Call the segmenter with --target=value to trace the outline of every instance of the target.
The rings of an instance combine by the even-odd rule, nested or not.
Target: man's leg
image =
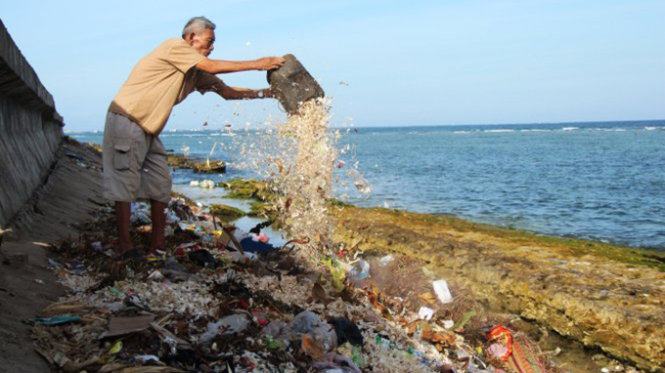
[[[134,247],[130,236],[130,221],[131,213],[130,202],[119,202],[123,201],[131,201],[136,199],[139,187],[140,179],[139,167],[146,150],[141,149],[139,141],[143,135],[143,130],[124,116],[108,112],[104,132],[102,157],[103,167],[103,196],[110,201],[115,201],[115,212],[118,236],[117,254],[124,254]]]
[[[151,200],[151,209],[152,231],[150,250],[153,254],[156,250],[165,250],[165,227],[166,223],[165,210],[167,207],[167,203],[161,202],[155,200]]]
[[[133,247],[131,240],[130,233],[130,215],[131,217],[130,202],[115,202],[115,208],[118,231],[119,242],[118,244],[119,254],[125,253]]]
[[[139,197],[150,199],[151,203],[152,234],[150,247],[150,251],[154,253],[157,249],[163,251],[165,248],[165,234],[166,220],[165,211],[170,200],[172,182],[169,167],[167,161],[167,153],[158,137],[148,136],[149,142],[149,149],[141,169],[141,187],[139,191]]]

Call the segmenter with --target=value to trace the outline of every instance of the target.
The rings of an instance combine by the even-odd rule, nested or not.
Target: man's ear
[[[184,40],[191,44],[192,41],[195,35],[196,34],[192,32],[190,33],[185,35]]]

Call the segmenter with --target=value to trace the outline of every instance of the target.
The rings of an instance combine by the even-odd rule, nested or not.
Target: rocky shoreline
[[[470,292],[485,311],[510,313],[549,330],[579,344],[578,353],[570,359],[579,362],[593,356],[596,349],[622,361],[628,361],[643,369],[656,371],[665,369],[665,332],[661,327],[665,322],[665,253],[619,246],[595,241],[545,236],[529,232],[474,223],[450,216],[439,216],[380,208],[361,208],[332,201],[329,209],[336,220],[335,241],[355,250],[372,255],[398,254],[417,261],[429,271]],[[271,198],[260,195],[267,189],[265,183],[257,181],[253,189],[251,181],[233,181],[226,184],[236,196],[255,199],[268,204]]]
[[[66,313],[80,321],[55,327],[36,323],[33,331],[40,353],[57,371],[189,371],[220,371],[220,364],[230,364],[236,372],[258,368],[305,371],[325,361],[335,369],[374,371],[513,371],[512,361],[501,361],[499,342],[488,337],[504,326],[523,353],[513,352],[535,371],[663,371],[663,322],[664,256],[657,252],[638,250],[591,241],[551,237],[468,222],[461,219],[377,208],[360,208],[330,200],[329,209],[335,221],[335,255],[308,264],[292,252],[277,251],[257,259],[243,259],[219,243],[218,226],[230,225],[243,213],[280,223],[271,208],[272,195],[265,181],[231,180],[222,183],[226,198],[242,198],[247,209],[205,206],[176,195],[170,208],[177,221],[172,219],[168,253],[154,262],[139,262],[119,271],[106,256],[113,243],[111,210],[102,207],[95,223],[77,228],[78,237],[51,245],[49,263],[69,293],[54,304],[36,313],[46,318]],[[361,345],[347,343],[321,355],[319,342],[287,333],[284,344],[276,343],[273,334],[266,334],[264,321],[280,321],[290,325],[304,309],[312,311],[322,320],[344,317],[360,328],[364,339]],[[217,350],[199,340],[210,324],[238,314],[247,314],[248,328],[236,335],[213,337]],[[98,339],[118,317],[139,317],[153,314],[155,325],[117,339]],[[147,242],[150,227],[139,219],[134,222],[133,234],[138,243]],[[99,174],[98,160],[86,154],[86,167],[76,169],[83,175]],[[193,317],[187,302],[203,302],[207,316]],[[444,304],[433,284],[444,282],[451,296]],[[164,309],[170,305],[159,300],[165,296],[185,308]],[[88,147],[69,142],[71,150],[89,152]],[[176,355],[167,351],[169,338],[176,340]],[[211,258],[218,264],[211,269],[204,264]],[[211,256],[190,253],[204,248]],[[66,334],[71,339],[66,346],[59,342]],[[175,257],[179,268],[168,257]]]

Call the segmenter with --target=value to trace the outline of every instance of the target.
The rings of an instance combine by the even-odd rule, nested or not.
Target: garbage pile
[[[291,242],[275,248],[260,231],[240,232],[232,226],[223,226],[204,208],[182,198],[173,198],[168,208],[167,249],[155,255],[123,262],[114,259],[113,220],[101,221],[89,227],[78,240],[65,242],[54,248],[50,264],[70,293],[47,307],[32,321],[35,350],[58,371],[71,372],[336,372],[440,372],[549,371],[549,367],[527,338],[502,325],[491,325],[492,321],[479,319],[461,290],[457,292],[443,279],[431,281],[422,273],[399,273],[400,258],[391,255],[373,258],[344,248],[318,265],[303,263],[296,254],[302,242]],[[148,243],[150,222],[148,204],[138,203],[132,206],[134,243]],[[474,322],[484,324],[470,329]]]

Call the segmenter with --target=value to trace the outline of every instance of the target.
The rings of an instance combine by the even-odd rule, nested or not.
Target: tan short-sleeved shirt
[[[183,39],[169,39],[140,60],[134,68],[109,107],[109,111],[126,116],[138,124],[148,133],[156,135],[162,131],[174,105],[180,102],[195,89],[202,93],[212,90],[217,90],[223,83],[214,75],[200,71],[193,67],[206,58],[200,54]]]

